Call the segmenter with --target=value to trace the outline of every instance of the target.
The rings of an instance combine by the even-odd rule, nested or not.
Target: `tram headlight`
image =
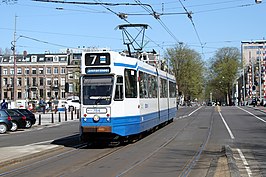
[[[94,115],[93,117],[93,121],[96,122],[97,122],[101,119],[100,118],[98,115]]]

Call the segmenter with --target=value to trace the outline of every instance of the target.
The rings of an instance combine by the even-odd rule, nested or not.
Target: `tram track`
[[[33,166],[40,166],[40,164],[46,164],[59,158],[62,159],[67,158],[71,156],[76,156],[80,153],[82,153],[81,150],[84,149],[88,149],[88,144],[86,143],[82,143],[84,144],[79,144],[72,147],[71,148],[73,149],[67,150],[63,150],[63,152],[58,153],[58,154],[46,157],[40,160],[38,160],[32,163],[18,167],[8,171],[0,173],[0,176],[16,176],[20,174],[23,174],[23,172],[33,170],[31,169],[35,167]],[[53,176],[63,176],[69,172],[73,173],[73,172],[77,171],[85,166],[88,166],[111,155],[121,149],[126,148],[126,146],[121,146],[117,147],[111,148],[106,151],[103,149],[97,153],[94,154],[92,158],[91,157],[89,161],[79,163],[74,165],[73,167],[69,167],[67,171],[57,173],[53,173]],[[104,151],[106,152],[101,152]]]
[[[149,154],[140,161],[136,163],[129,168],[125,170],[116,176],[116,177],[120,177],[126,175],[127,173],[135,168],[136,168],[149,159],[153,156],[158,152],[163,149],[181,134],[187,127],[191,125],[194,120],[198,118],[197,117],[193,117],[189,122],[187,122],[185,126],[181,129],[163,144]],[[211,125],[210,125],[207,137],[204,141],[200,146],[198,150],[193,157],[183,168],[181,175],[178,176],[182,177],[187,176],[194,166],[196,162],[200,157],[200,156],[206,145],[209,139],[213,122],[213,117],[212,115]],[[201,108],[201,106],[190,113],[184,116],[181,116],[175,119],[182,119],[190,117],[193,114]]]
[[[101,149],[96,149],[90,148],[90,153],[94,154],[91,157],[84,161],[84,160],[77,162],[73,165],[68,167],[65,167],[64,170],[55,171],[50,175],[55,176],[68,176],[82,169],[86,168],[90,168],[93,164],[98,163],[105,160],[109,157],[118,153],[123,150],[128,151],[132,147],[138,145],[134,143],[123,146],[114,147],[109,149],[105,148]],[[157,148],[143,156],[142,159],[132,163],[130,167],[120,171],[117,177],[123,176],[127,176],[128,173],[137,168],[161,151],[161,150],[165,148],[187,129],[199,116],[193,116],[201,107],[197,109],[188,114],[188,115],[176,118],[175,121],[177,121],[180,119],[188,119],[185,125],[183,125],[181,129],[176,132],[172,137],[169,137]],[[59,153],[54,156],[45,158],[28,165],[22,166],[18,168],[2,173],[0,173],[0,176],[12,176],[22,174],[26,171],[30,170],[36,166],[41,166],[49,163],[52,161],[56,161],[58,158],[63,159],[67,159],[73,156],[85,156],[86,152],[82,151],[88,149],[87,144],[80,144],[73,147],[69,150]],[[207,144],[210,137],[212,128],[213,120],[212,111],[211,115],[211,119],[206,136],[203,141],[198,148],[191,159],[187,160],[187,162],[182,168],[182,170],[179,176],[187,176],[192,169],[196,164],[198,159],[199,159]]]
[[[211,115],[211,119],[208,129],[207,135],[203,142],[199,147],[197,151],[195,153],[192,159],[184,166],[182,171],[180,175],[178,176],[181,177],[187,177],[191,171],[192,169],[196,164],[198,160],[199,160],[202,153],[205,149],[208,142],[209,141],[212,130],[214,118],[213,115],[214,111],[212,111]]]

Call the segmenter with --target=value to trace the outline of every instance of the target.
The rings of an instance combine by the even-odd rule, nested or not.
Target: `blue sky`
[[[50,3],[46,3],[27,0],[19,0],[15,3],[9,1],[8,3],[0,2],[0,48],[4,50],[11,47],[11,43],[14,39],[15,17],[16,15],[16,27],[17,53],[21,53],[25,50],[29,53],[44,53],[45,51],[58,52],[62,49],[66,48],[91,47],[106,47],[116,51],[121,51],[127,48],[123,43],[121,30],[115,29],[118,25],[129,23],[146,24],[150,26],[146,31],[145,50],[149,51],[153,49],[163,55],[164,51],[168,48],[174,47],[175,43],[182,42],[201,53],[203,58],[207,59],[213,56],[216,50],[222,47],[240,47],[242,40],[260,40],[266,37],[266,25],[265,21],[266,11],[266,1],[256,5],[255,0],[218,0],[214,1],[208,0],[158,0],[154,1],[148,0],[129,0],[125,1],[119,0],[116,1],[106,0],[107,1],[97,0],[84,1],[78,0],[74,2],[107,3],[127,3],[138,4],[136,3],[149,4],[144,6],[138,5],[114,6]],[[115,14],[122,13],[128,14],[127,22],[121,19]],[[160,19],[156,19],[151,15],[148,14],[152,11],[161,14]],[[192,12],[192,23],[187,15],[182,13],[186,12],[185,8],[188,12]],[[130,32],[134,35],[137,31],[133,28]]]

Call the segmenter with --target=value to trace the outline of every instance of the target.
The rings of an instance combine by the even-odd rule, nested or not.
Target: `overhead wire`
[[[186,12],[188,17],[191,22],[197,37],[200,43],[202,49],[202,53],[204,56],[204,54],[203,50],[204,46],[201,40],[198,32],[192,17],[192,12],[189,12],[184,5],[181,0],[178,0],[185,11]]]
[[[196,33],[197,37],[200,42],[200,43],[202,50],[202,54],[203,52],[203,48],[205,48],[206,43],[203,44],[201,40],[195,24],[192,18],[192,16],[185,7],[180,0],[179,1],[180,4],[181,2],[183,10],[184,9],[186,9],[186,13],[179,13],[175,12],[171,13],[159,13],[158,12],[159,16],[166,15],[185,14],[187,14],[190,20]],[[100,1],[94,1],[97,2],[92,5],[101,5],[109,11],[117,16],[119,16],[119,13],[116,12],[107,6],[126,5],[130,5],[130,4],[131,3],[104,3]],[[144,10],[148,12],[148,14],[127,14],[130,15],[154,15],[155,10],[153,9],[151,5],[147,6],[142,6]],[[226,8],[219,8],[211,10],[205,10],[194,12],[193,13],[193,14],[197,13],[201,13],[206,12],[218,10],[223,10],[231,8],[240,7],[242,7],[251,6],[247,4],[245,5],[243,5]],[[198,6],[203,6],[219,4],[224,3],[229,3],[237,1],[243,1],[241,0],[237,0],[233,1],[230,1],[216,2],[198,5],[194,5],[195,7]],[[162,20],[158,19],[157,19],[159,23],[163,26],[165,27],[163,28],[167,31],[168,28],[167,27],[163,22]],[[147,38],[148,39],[154,43],[159,47],[162,48],[161,46],[154,41],[150,39],[147,35],[145,35]],[[35,1],[52,2],[51,0],[33,0]],[[123,20],[130,24],[132,24],[126,19],[121,19]],[[140,2],[140,4],[142,4],[139,0],[135,0],[135,2]],[[63,2],[65,1],[56,1],[59,3]],[[137,5],[138,4],[134,4],[132,2],[131,5]],[[171,32],[169,29],[168,33],[170,34]],[[191,15],[191,19],[189,16],[189,15]],[[190,7],[194,7],[192,6],[187,6]],[[176,37],[175,40],[177,40]],[[166,4],[168,3],[163,3]],[[150,7],[152,8],[147,8]]]
[[[46,44],[48,44],[61,47],[69,48],[69,46],[67,46],[59,44],[49,42],[45,41],[30,37],[22,35],[20,35],[19,38],[24,38],[38,42]]]
[[[120,17],[120,13],[117,13],[110,8],[106,6],[119,6],[123,5],[126,6],[128,5],[139,6],[139,4],[133,3],[105,3],[100,0],[94,0],[94,4],[93,2],[83,2],[69,1],[51,0],[33,0],[31,1],[43,2],[56,3],[71,4],[88,5],[100,5],[112,13],[119,17],[123,20],[129,24],[131,24],[127,19],[123,18]],[[147,7],[145,8],[149,7],[152,13],[152,14],[156,19],[156,13],[150,4],[142,4],[142,6]],[[162,48],[161,46],[152,40],[146,35],[145,35],[148,39],[159,47]]]
[[[160,18],[156,17],[158,18],[155,17],[155,18],[166,31],[177,43],[181,43],[180,42],[176,37],[171,31]],[[152,13],[149,11],[150,10],[142,6],[142,4],[140,0],[135,0],[135,2],[140,4],[142,8],[143,7],[148,13]]]

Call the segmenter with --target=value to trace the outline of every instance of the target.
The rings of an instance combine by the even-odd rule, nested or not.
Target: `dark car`
[[[12,128],[12,124],[11,120],[12,120],[10,115],[8,114],[6,110],[4,110],[0,109],[0,134],[6,133],[6,131],[10,130]]]
[[[19,128],[25,128],[26,126],[26,116],[22,115],[24,114],[19,113],[14,110],[10,109],[6,109],[6,110],[11,117],[12,121],[12,126],[11,131],[15,131]]]
[[[31,128],[33,124],[34,125],[36,123],[36,119],[34,114],[30,111],[26,109],[10,109],[13,110],[24,115],[25,117],[26,115],[26,127],[24,128]]]

